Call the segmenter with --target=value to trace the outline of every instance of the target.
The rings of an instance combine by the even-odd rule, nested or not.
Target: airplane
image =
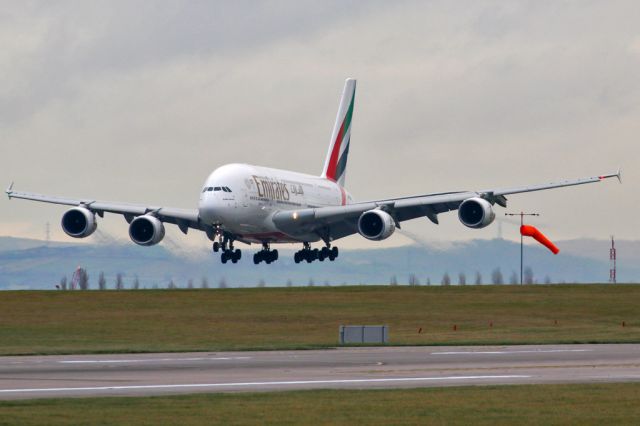
[[[379,241],[389,238],[404,221],[424,217],[437,225],[439,214],[457,209],[459,221],[468,228],[479,229],[490,225],[495,219],[494,206],[507,207],[507,195],[599,182],[616,176],[621,183],[621,172],[544,184],[498,189],[434,193],[397,198],[357,202],[345,188],[346,170],[350,144],[356,85],[356,80],[349,78],[345,82],[322,173],[317,176],[246,164],[227,164],[216,169],[209,175],[201,189],[197,209],[185,209],[74,198],[63,198],[13,190],[13,182],[6,191],[8,197],[71,206],[62,216],[61,225],[66,234],[75,238],[88,238],[97,228],[96,215],[102,218],[105,213],[122,214],[129,225],[129,236],[134,243],[143,246],[152,246],[161,242],[165,234],[164,223],[176,225],[185,234],[191,229],[205,232],[211,241],[213,252],[221,252],[221,263],[237,263],[242,257],[241,251],[233,243],[262,244],[262,249],[254,253],[252,262],[270,264],[279,258],[278,250],[271,248],[272,244],[291,243],[302,244],[302,249],[294,254],[294,263],[330,260],[334,261],[339,255],[338,247],[331,245],[337,240],[358,233],[367,240]],[[310,244],[322,241],[323,247],[312,249]]]

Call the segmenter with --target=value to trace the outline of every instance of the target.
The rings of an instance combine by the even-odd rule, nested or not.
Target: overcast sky
[[[200,187],[210,171],[228,162],[243,162],[320,174],[345,77],[356,77],[358,84],[346,185],[355,198],[360,200],[454,190],[485,189],[615,172],[620,165],[625,173],[623,186],[612,182],[509,197],[509,211],[532,210],[543,214],[535,222],[554,239],[618,237],[640,239],[637,215],[640,199],[638,188],[640,149],[640,15],[639,1],[316,1],[111,1],[97,2],[0,1],[0,185],[15,180],[17,189],[50,194],[188,208],[196,207]],[[0,235],[44,238],[45,222],[51,222],[52,239],[67,240],[58,223],[65,208],[3,198],[0,202]],[[402,226],[427,242],[496,237],[497,226],[475,231],[460,225],[456,213],[442,214],[440,227],[420,218]],[[127,225],[120,216],[107,216],[99,225],[100,237],[127,238]],[[201,234],[185,238],[172,230],[168,243],[207,246]],[[354,236],[339,246],[381,246]],[[504,223],[504,237],[517,238],[517,226]],[[407,238],[395,234],[386,244],[406,244]]]

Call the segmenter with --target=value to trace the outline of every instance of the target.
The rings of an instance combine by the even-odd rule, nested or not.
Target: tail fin
[[[322,177],[332,180],[343,186],[345,182],[347,160],[348,156],[355,96],[356,80],[350,78],[345,81],[345,85],[343,90],[338,112],[332,134],[329,148],[325,162]]]

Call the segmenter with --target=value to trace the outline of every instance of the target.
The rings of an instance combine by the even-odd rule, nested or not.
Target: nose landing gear
[[[278,254],[278,250],[271,250],[269,243],[263,243],[263,250],[259,251],[254,254],[253,259],[254,264],[258,264],[264,261],[265,263],[269,264],[277,260],[279,256]]]
[[[333,261],[338,257],[339,251],[337,247],[332,247],[328,244],[320,250],[316,249],[311,249],[310,244],[306,242],[303,245],[303,249],[295,253],[294,258],[295,263],[299,263],[303,261],[310,263],[316,260],[323,261],[326,259]]]

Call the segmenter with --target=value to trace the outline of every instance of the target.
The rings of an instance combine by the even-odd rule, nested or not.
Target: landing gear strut
[[[338,257],[339,251],[337,247],[331,247],[329,243],[321,249],[311,249],[310,244],[306,241],[303,245],[303,249],[295,253],[294,258],[295,263],[299,263],[303,261],[310,263],[316,260],[323,261],[326,259],[333,261]]]
[[[234,240],[230,239],[226,236],[221,236],[219,241],[213,242],[213,251],[215,252],[222,251],[221,258],[221,262],[225,265],[229,260],[234,264],[238,262],[241,258],[242,254],[240,249],[234,249]]]
[[[258,264],[263,261],[269,264],[277,260],[278,258],[278,249],[271,250],[269,243],[264,242],[263,245],[263,250],[259,251],[254,254],[253,259],[254,264]]]

